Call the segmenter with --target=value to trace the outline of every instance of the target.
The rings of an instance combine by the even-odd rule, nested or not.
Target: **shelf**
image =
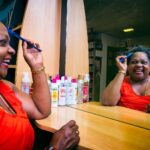
[[[100,79],[97,78],[97,73],[101,73],[101,68],[103,67],[101,67],[103,55],[102,46],[101,36],[100,33],[92,31],[94,30],[92,28],[88,34],[88,42],[89,46],[88,44],[89,50],[89,67],[90,81],[89,88],[90,96],[89,94],[90,100],[94,99],[99,100],[100,84]]]
[[[15,27],[11,30],[15,31],[19,29],[21,29],[22,25],[19,25]]]
[[[9,68],[14,68],[15,70],[16,66],[17,65],[9,65]]]

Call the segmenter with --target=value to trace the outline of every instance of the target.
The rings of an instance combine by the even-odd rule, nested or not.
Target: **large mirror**
[[[89,66],[90,70],[90,77],[92,77],[90,81],[90,95],[91,101],[99,101],[97,102],[92,102],[89,104],[83,104],[71,107],[99,115],[103,117],[106,117],[137,126],[145,128],[150,129],[150,115],[139,111],[135,111],[128,109],[119,107],[110,107],[102,106],[98,103],[101,99],[102,92],[106,86],[114,77],[117,71],[115,63],[115,57],[119,54],[123,54],[127,51],[134,46],[141,45],[148,47],[150,47],[150,21],[149,17],[150,11],[150,0],[133,0],[135,1],[127,0],[84,0],[86,17],[88,31],[89,47],[89,58],[90,62]],[[122,30],[127,28],[133,28],[134,31],[130,32],[125,32]],[[94,51],[95,55],[94,57],[90,55]],[[92,62],[95,62],[100,65],[93,65]],[[99,75],[95,70],[95,69],[99,70]],[[99,78],[96,77],[99,76]]]

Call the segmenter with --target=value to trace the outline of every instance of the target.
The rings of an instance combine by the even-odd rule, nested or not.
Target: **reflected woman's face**
[[[128,66],[128,72],[130,76],[131,80],[137,81],[141,81],[145,79],[149,76],[150,68],[150,62],[148,58],[146,53],[142,52],[138,52],[134,53],[134,54],[131,59]]]
[[[0,79],[4,78],[7,74],[8,69],[8,65],[12,57],[12,55],[16,54],[15,53],[14,49],[9,45],[9,36],[7,30],[3,24],[1,22],[0,24]]]

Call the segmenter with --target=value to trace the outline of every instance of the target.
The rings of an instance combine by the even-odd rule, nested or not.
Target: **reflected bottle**
[[[83,103],[90,101],[89,100],[89,74],[85,74],[83,86]]]
[[[78,94],[77,99],[77,103],[80,104],[78,103],[83,103],[83,76],[82,75],[78,75],[78,92],[77,96]]]

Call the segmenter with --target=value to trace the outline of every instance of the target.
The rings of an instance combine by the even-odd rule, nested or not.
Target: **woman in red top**
[[[45,75],[43,64],[42,53],[33,48],[28,48],[26,42],[23,43],[23,55],[25,60],[31,69],[33,81],[33,86],[34,90],[31,97],[28,95],[21,91],[13,84],[3,79],[7,74],[8,69],[8,65],[12,57],[15,53],[15,51],[9,44],[10,39],[7,30],[5,26],[0,22],[0,150],[10,150],[8,149],[14,150],[18,149],[19,150],[30,150],[33,148],[34,138],[34,132],[28,118],[35,119],[41,119],[47,117],[50,113],[51,109],[51,105],[49,89],[47,82],[46,73]],[[52,139],[49,144],[56,148],[56,149],[61,150],[71,147],[79,143],[78,127],[74,121],[70,121],[53,135]],[[31,42],[34,44],[39,48],[39,44]]]
[[[129,51],[130,55],[127,59],[126,56],[119,56],[116,58],[116,62],[119,70],[116,76],[115,77],[109,84],[104,91],[102,97],[102,101],[101,101],[103,105],[109,105],[113,106],[114,105],[118,105],[133,109],[142,111],[146,112],[147,111],[147,107],[150,103],[150,75],[149,77],[150,69],[150,55],[149,51],[150,51],[148,48],[140,47],[136,47]],[[129,75],[125,77],[127,70]],[[120,59],[124,59],[123,63],[122,61],[121,63]]]

